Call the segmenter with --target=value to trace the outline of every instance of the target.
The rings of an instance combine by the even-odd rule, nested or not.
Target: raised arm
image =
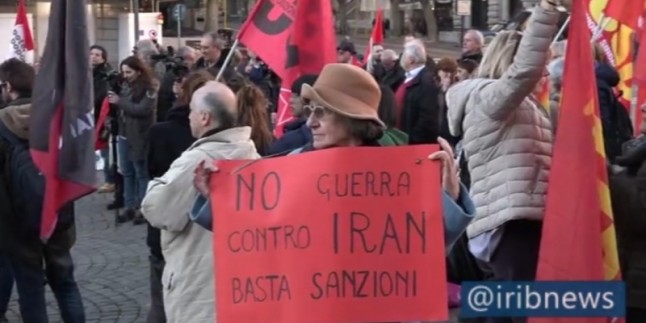
[[[543,74],[547,63],[551,42],[557,30],[557,24],[560,13],[550,4],[544,0],[539,5],[535,7],[530,17],[515,54],[511,66],[494,82],[487,85],[479,90],[482,103],[482,111],[490,117],[497,120],[505,119],[513,109],[517,108],[533,91]],[[493,67],[487,60],[497,58],[485,54],[481,67]],[[518,37],[514,34],[509,37]]]

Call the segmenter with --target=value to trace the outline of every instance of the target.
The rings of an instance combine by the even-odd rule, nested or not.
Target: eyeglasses
[[[303,116],[307,119],[308,119],[313,115],[316,119],[320,119],[329,114],[330,110],[327,108],[321,105],[313,104],[307,104],[303,106]]]

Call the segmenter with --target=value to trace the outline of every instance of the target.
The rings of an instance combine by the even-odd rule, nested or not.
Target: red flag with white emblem
[[[25,4],[25,0],[19,0],[18,3],[16,18],[10,43],[7,59],[16,58],[29,64],[33,64],[34,60],[34,44],[29,23],[27,16]]]

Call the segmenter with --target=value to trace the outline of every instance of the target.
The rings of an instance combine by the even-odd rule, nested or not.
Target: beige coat
[[[164,290],[164,303],[168,323],[215,323],[214,269],[212,246],[212,233],[190,221],[188,214],[198,194],[193,185],[194,170],[203,159],[207,161],[233,159],[259,159],[254,143],[250,139],[251,127],[239,127],[226,130],[198,140],[173,163],[168,171],[160,178],[153,179],[149,184],[147,193],[142,204],[142,212],[151,225],[161,230],[161,246],[166,262],[162,279]]]
[[[500,79],[472,79],[463,81],[448,89],[447,98],[449,127],[453,136],[463,135],[463,144],[472,181],[471,192],[476,208],[476,217],[467,229],[468,236],[472,237],[495,228],[510,220],[521,219],[532,219],[539,220],[543,218],[547,184],[552,152],[552,135],[551,122],[542,108],[529,96],[542,76],[547,60],[547,53],[557,28],[558,13],[536,7],[531,17],[512,65]]]

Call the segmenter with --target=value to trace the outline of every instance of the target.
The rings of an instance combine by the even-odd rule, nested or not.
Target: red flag
[[[366,61],[369,59],[372,52],[373,46],[383,44],[384,41],[383,36],[384,35],[383,30],[383,9],[379,8],[376,13],[375,20],[371,36],[369,42],[368,46],[365,51],[364,58]]]
[[[332,63],[336,62],[336,38],[333,23],[332,6],[330,1],[310,0],[298,0],[297,14],[293,30],[293,42],[291,45],[297,52],[297,65],[293,65],[292,69],[288,70],[289,74],[288,78],[291,87],[291,82],[304,74],[318,74],[326,64]]]
[[[31,115],[29,140],[32,158],[46,179],[46,188],[41,225],[41,237],[44,241],[49,238],[55,229],[58,218],[58,210],[64,205],[93,191],[97,181],[94,146],[94,125],[92,93],[92,79],[87,52],[89,46],[86,22],[86,0],[52,0],[50,8],[50,17],[45,49],[43,55],[47,59],[43,61],[35,81],[33,103],[34,108]]]
[[[271,0],[258,0],[251,14],[241,29],[239,35],[239,40],[260,57],[282,80],[281,96],[279,102],[275,133],[279,137],[282,133],[283,126],[292,119],[289,103],[290,89],[292,82],[302,74],[318,74],[324,65],[335,61],[336,50],[332,16],[332,9],[330,1],[308,0],[291,0],[287,1]]]
[[[20,59],[20,60],[29,64],[33,64],[34,60],[34,44],[28,19],[24,0],[19,0],[17,10],[15,22],[10,43],[10,50],[7,59],[14,58]]]
[[[637,29],[638,25],[638,21],[644,10],[645,3],[644,0],[609,0],[609,1],[604,10],[605,15],[614,19],[632,28],[633,29]]]
[[[107,98],[105,98],[102,103],[100,111],[95,128],[95,150],[99,150],[104,149],[109,147],[108,142],[100,139],[100,134],[102,130],[105,126],[105,122],[110,111],[110,105]]]
[[[263,60],[281,79],[285,79],[288,51],[287,44],[290,37],[296,10],[296,0],[281,1],[278,5],[276,1],[268,0],[258,0],[251,13],[239,31],[238,38],[245,46],[249,48]]]
[[[569,131],[557,132],[554,148],[548,187],[547,201],[537,271],[537,280],[594,281],[619,279],[619,268],[615,233],[608,189],[604,147],[594,73],[593,59],[591,55],[590,33],[586,23],[584,0],[574,0],[569,32],[566,59],[573,58],[565,64],[559,127]],[[584,322],[586,323],[607,322],[609,318],[530,318],[529,322],[534,323]]]

